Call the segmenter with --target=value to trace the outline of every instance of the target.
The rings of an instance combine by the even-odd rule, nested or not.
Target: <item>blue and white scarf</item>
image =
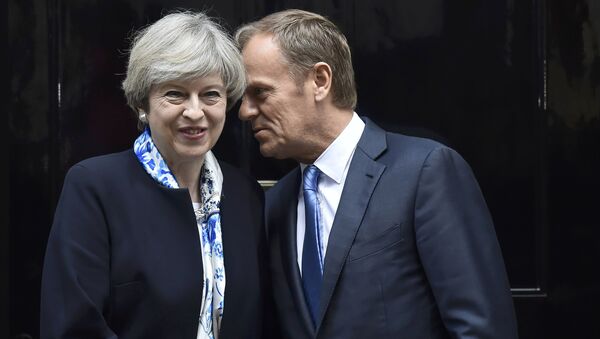
[[[200,236],[204,277],[203,294],[197,339],[217,339],[223,314],[225,285],[225,275],[220,217],[219,209],[223,178],[219,164],[212,152],[208,151],[205,156],[200,178],[201,202],[194,207]],[[148,174],[163,186],[171,188],[179,188],[176,180],[152,140],[149,129],[148,128],[134,141],[134,152]]]

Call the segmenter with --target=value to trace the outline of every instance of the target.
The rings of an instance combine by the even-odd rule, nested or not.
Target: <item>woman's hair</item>
[[[333,103],[338,107],[346,109],[354,109],[357,101],[357,95],[351,58],[351,52],[346,38],[336,25],[326,18],[318,14],[296,9],[291,9],[271,14],[259,20],[240,27],[235,34],[235,38],[242,50],[252,37],[259,34],[271,34],[278,45],[294,80],[299,84],[305,79],[308,71],[318,62],[326,62],[332,69],[332,81]]]
[[[245,72],[239,49],[231,38],[221,26],[205,14],[200,12],[181,11],[169,14],[152,24],[135,33],[130,50],[126,77],[122,85],[128,104],[139,116],[141,109],[148,110],[148,96],[152,86],[174,80],[187,80],[215,74],[219,75],[222,79],[227,92],[227,110],[242,96],[246,85]]]

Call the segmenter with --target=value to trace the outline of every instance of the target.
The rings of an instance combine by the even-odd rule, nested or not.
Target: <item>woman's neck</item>
[[[188,189],[192,202],[200,202],[199,182],[200,178],[200,173],[204,160],[202,158],[201,161],[196,161],[184,162],[173,164],[169,164],[170,169],[177,181],[180,188],[188,188]]]

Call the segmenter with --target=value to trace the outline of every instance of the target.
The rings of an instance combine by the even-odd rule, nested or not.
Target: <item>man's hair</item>
[[[139,115],[138,108],[148,109],[148,96],[152,86],[169,81],[194,79],[215,74],[221,77],[227,93],[227,107],[231,108],[242,95],[246,87],[245,72],[240,53],[235,43],[222,27],[202,12],[181,11],[170,13],[151,25],[142,29],[135,34],[130,51],[126,77],[122,85],[129,106]]]
[[[350,49],[345,36],[331,21],[320,15],[302,10],[292,9],[274,13],[254,22],[249,23],[239,28],[234,37],[242,50],[250,39],[257,34],[271,34],[281,50],[284,59],[291,72],[291,77],[299,84],[305,79],[309,70],[318,62],[325,62],[332,68],[332,88],[333,102],[337,107],[345,109],[355,109],[357,96]]]

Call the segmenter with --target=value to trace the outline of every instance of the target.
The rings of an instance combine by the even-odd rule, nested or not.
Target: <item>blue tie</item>
[[[312,165],[306,167],[304,171],[303,190],[305,209],[305,232],[302,256],[302,277],[305,296],[313,323],[316,327],[316,321],[318,314],[319,302],[321,290],[323,266],[323,258],[321,250],[319,206],[317,191],[318,180],[320,172],[316,166]]]

